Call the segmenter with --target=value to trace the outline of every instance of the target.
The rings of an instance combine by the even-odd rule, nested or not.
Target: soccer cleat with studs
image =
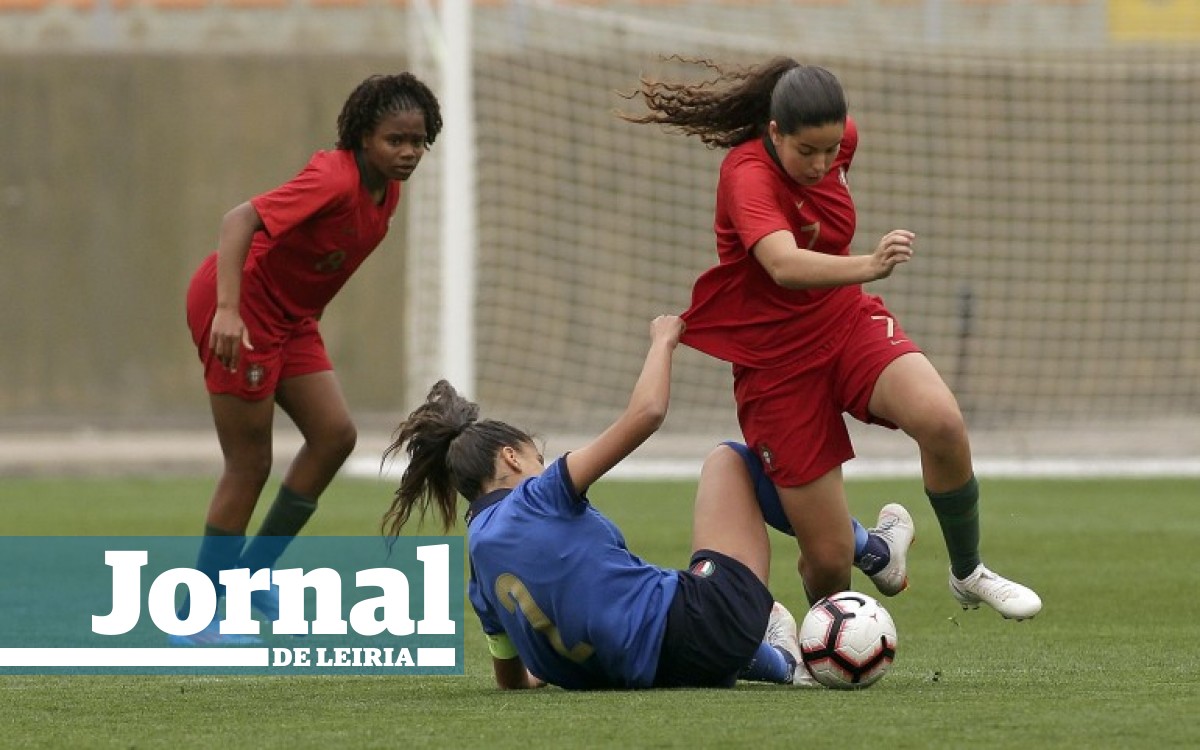
[[[951,571],[949,579],[949,587],[953,596],[964,609],[978,609],[981,604],[986,604],[994,609],[1007,619],[1022,620],[1032,618],[1040,612],[1042,605],[1040,597],[1029,588],[999,576],[980,563],[967,578],[959,580]]]
[[[897,595],[908,587],[906,558],[915,536],[915,528],[911,515],[901,504],[889,503],[880,510],[876,526],[867,532],[880,538],[887,544],[889,552],[889,561],[885,567],[876,573],[869,576],[881,594],[889,597]]]

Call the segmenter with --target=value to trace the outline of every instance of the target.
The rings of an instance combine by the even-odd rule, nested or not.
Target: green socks
[[[255,537],[250,541],[242,558],[242,563],[252,571],[272,567],[294,537],[298,535],[317,508],[317,503],[281,485],[277,495]]]
[[[959,579],[967,577],[981,562],[979,551],[980,529],[978,508],[979,490],[977,479],[973,475],[966,484],[958,489],[942,493],[936,493],[925,490],[940,525],[950,559],[952,572]]]
[[[274,501],[257,533],[260,536],[297,536],[317,508],[316,502],[293,491],[282,484]]]

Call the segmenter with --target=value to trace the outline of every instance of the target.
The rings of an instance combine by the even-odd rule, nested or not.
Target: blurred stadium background
[[[409,184],[391,235],[330,307],[321,325],[363,433],[352,469],[374,471],[390,430],[444,371],[443,280],[466,301],[473,342],[471,391],[492,414],[532,428],[557,452],[604,426],[622,407],[643,355],[649,318],[686,307],[693,278],[714,261],[710,211],[720,151],[613,116],[641,75],[687,75],[672,53],[748,65],[780,53],[831,68],[844,82],[862,135],[851,182],[859,209],[858,251],[896,225],[919,233],[919,259],[875,287],[954,388],[968,416],[982,472],[1102,473],[1109,471],[1200,474],[1200,32],[1200,1],[1184,0],[679,0],[543,2],[476,1],[471,18],[474,279],[442,278],[443,233],[473,212],[444,196],[446,145],[439,142]],[[0,248],[5,266],[0,278],[0,473],[214,466],[218,460],[199,369],[184,322],[183,294],[192,269],[214,246],[219,218],[230,207],[293,176],[314,149],[332,147],[338,109],[353,86],[369,73],[412,69],[441,93],[439,7],[406,0],[0,0]],[[642,451],[641,472],[690,472],[712,440],[736,436],[727,366],[686,350],[679,360],[674,408],[664,432]],[[848,471],[912,471],[916,450],[901,436],[855,428],[861,457]],[[289,454],[296,438],[283,429],[277,448]]]

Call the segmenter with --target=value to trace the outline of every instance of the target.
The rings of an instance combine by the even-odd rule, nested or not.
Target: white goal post
[[[415,195],[408,215],[409,279],[406,314],[409,370],[406,376],[408,403],[417,403],[430,383],[437,378],[446,378],[468,397],[475,392],[475,304],[477,232],[475,177],[475,121],[472,86],[472,0],[439,0],[437,13],[428,0],[413,0],[412,14],[417,22],[409,23],[409,48],[414,70],[434,72],[426,78],[436,83],[444,125],[430,160],[438,163],[437,178],[431,189],[409,188]],[[436,275],[428,274],[431,247],[436,247]],[[436,288],[436,303],[431,305],[430,290]]]

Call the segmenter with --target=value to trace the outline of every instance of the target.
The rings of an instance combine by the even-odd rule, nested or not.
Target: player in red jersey
[[[367,77],[348,97],[337,120],[338,140],[335,149],[318,151],[292,180],[233,208],[222,219],[217,250],[200,264],[187,293],[187,319],[204,368],[213,416],[225,464],[209,506],[198,567],[215,579],[216,571],[241,564],[256,569],[269,567],[315,511],[318,499],[352,451],[358,434],[319,332],[318,320],[325,306],[385,236],[400,197],[400,184],[409,178],[442,128],[441,110],[433,92],[411,73]],[[294,421],[304,439],[255,538],[243,548],[245,531],[272,466],[272,422],[276,404]],[[176,639],[181,646],[222,642],[215,623],[195,636]],[[254,605],[273,620],[277,606],[270,592],[255,592]]]
[[[878,297],[864,293],[861,284],[885,278],[913,257],[914,233],[900,228],[887,233],[869,254],[850,254],[857,218],[847,179],[859,137],[840,83],[830,71],[782,57],[749,69],[726,68],[706,60],[688,60],[714,72],[715,79],[694,84],[643,80],[639,91],[650,112],[622,117],[633,122],[665,125],[714,147],[729,149],[720,169],[714,226],[720,263],[700,276],[695,285],[683,343],[732,363],[739,421],[748,445],[756,451],[778,492],[802,553],[798,568],[811,600],[849,588],[853,542],[841,466],[854,455],[842,414],[904,431],[918,443],[926,493],[938,519],[951,561],[950,592],[966,608],[986,603],[1006,617],[1025,619],[1038,613],[1042,602],[1031,589],[996,575],[981,564],[979,549],[978,491],[965,424],[953,393]]]

